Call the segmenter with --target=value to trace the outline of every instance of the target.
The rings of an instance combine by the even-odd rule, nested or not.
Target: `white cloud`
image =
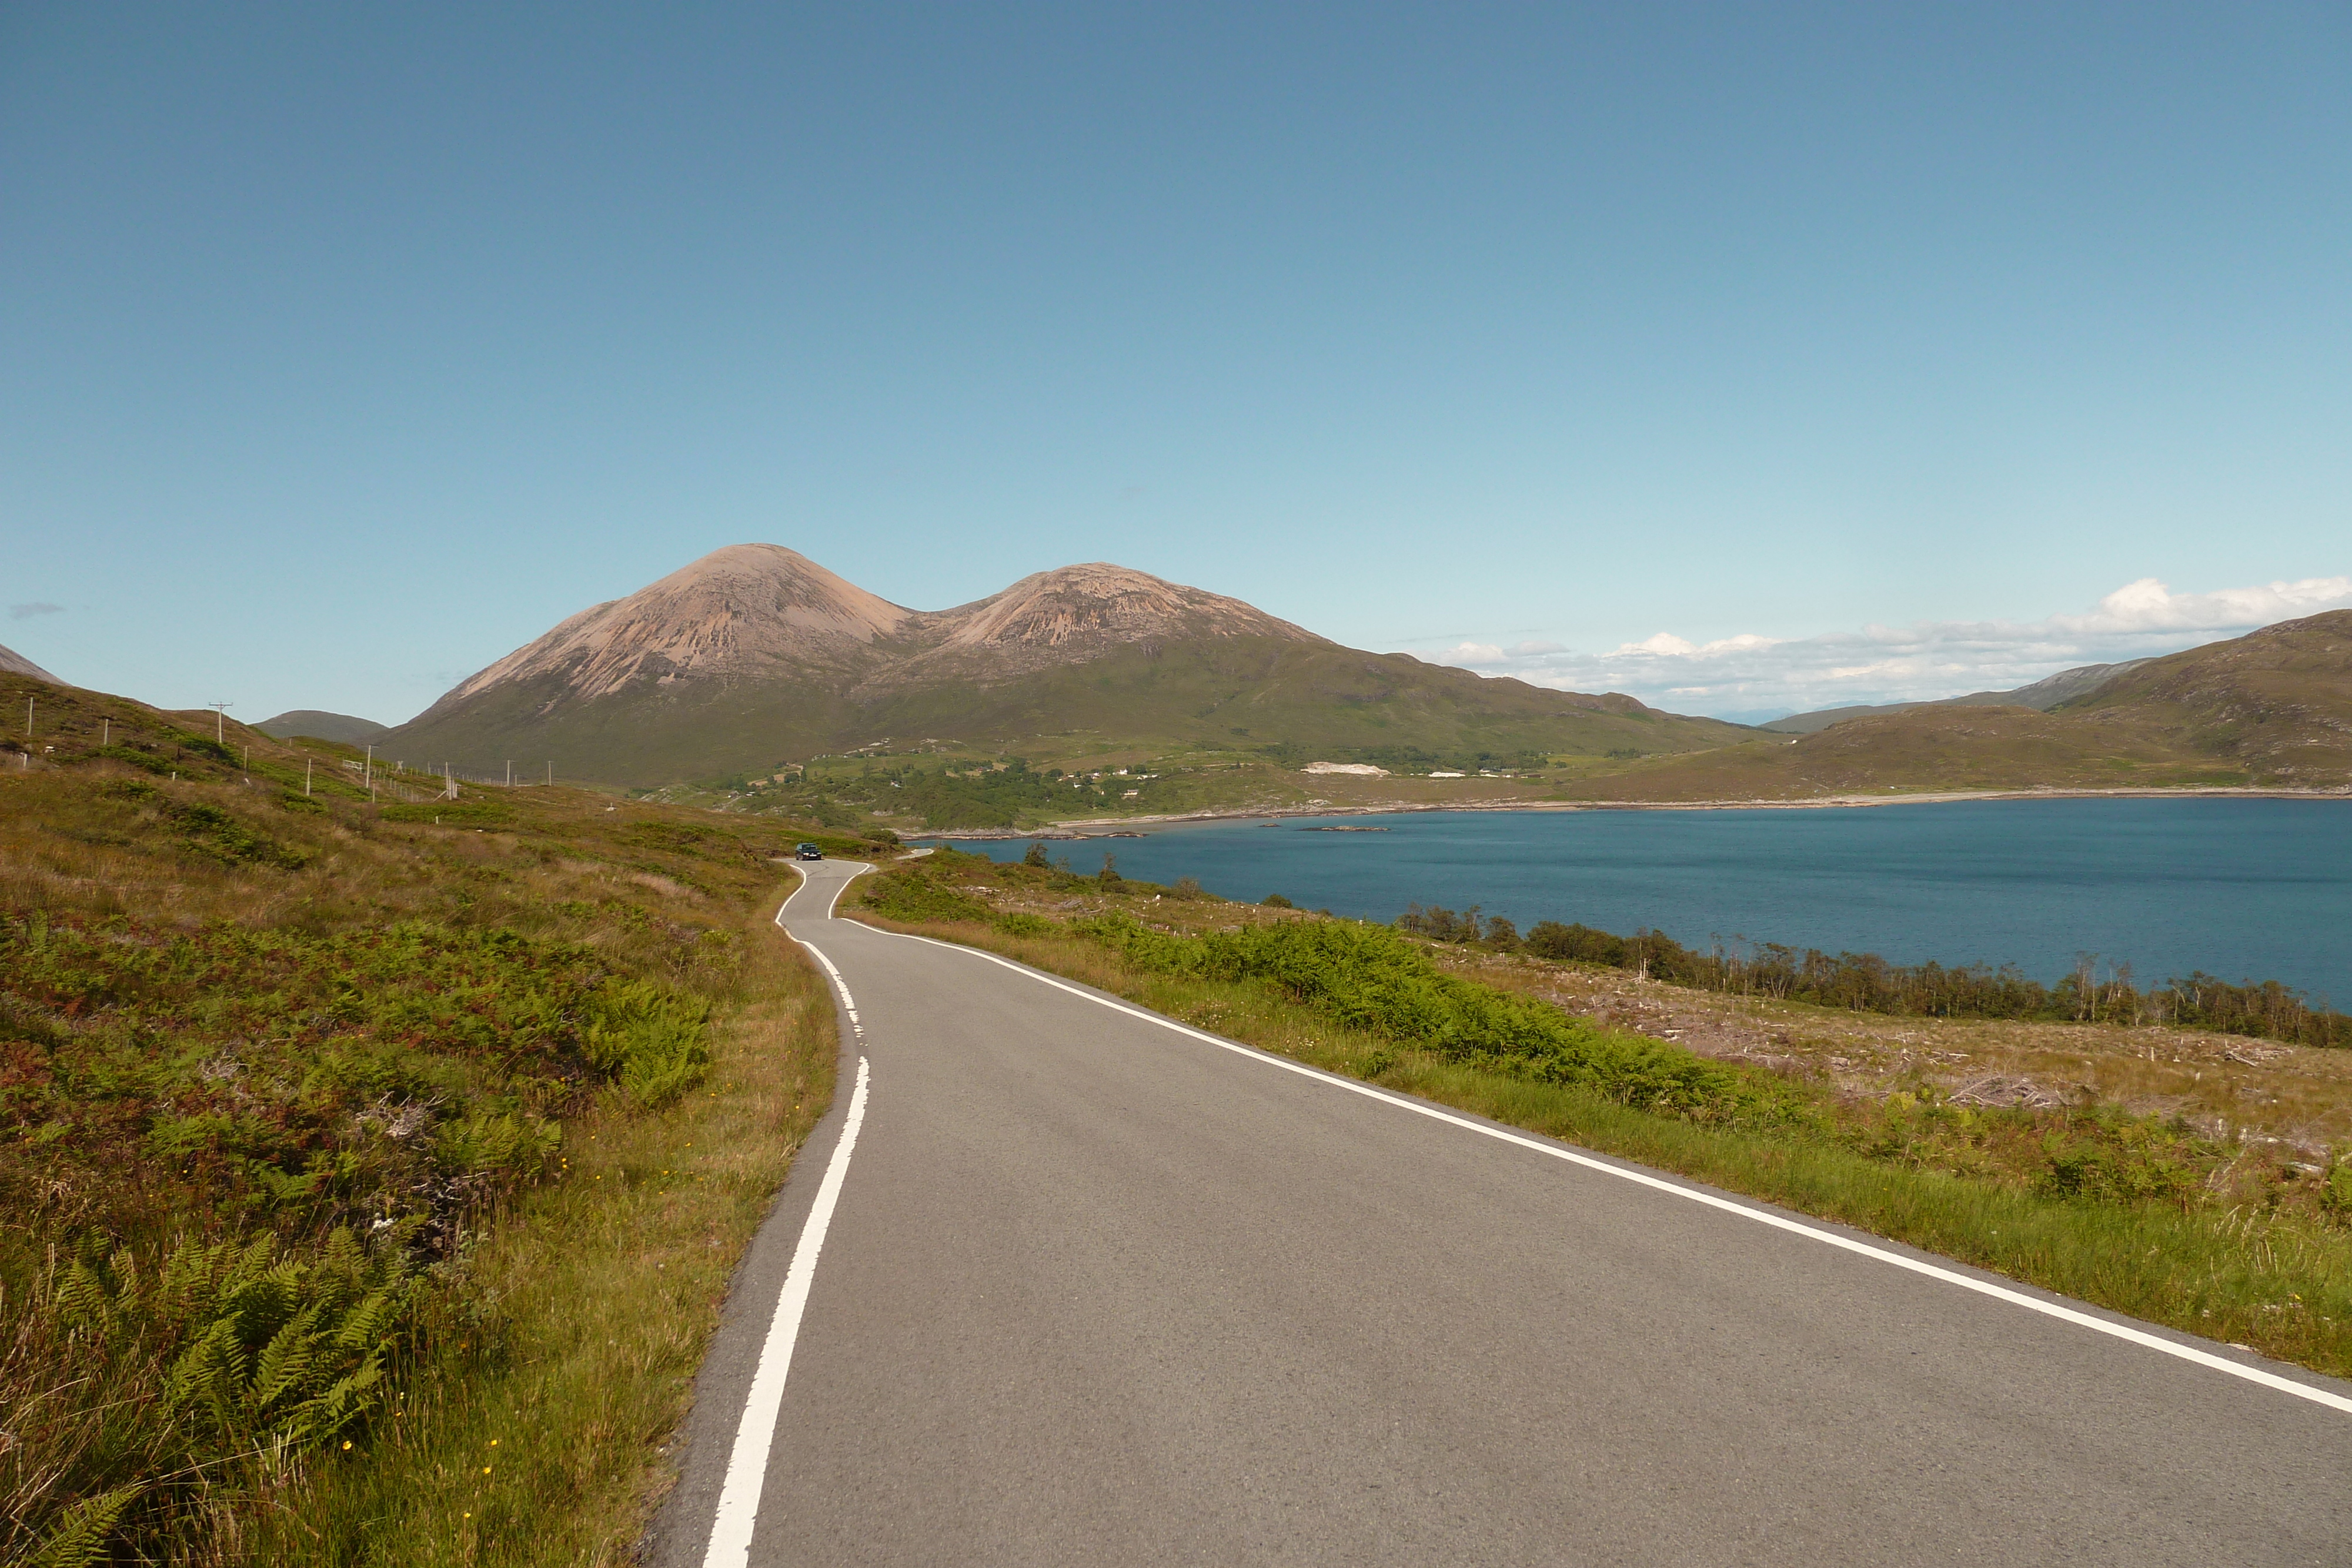
[[[1925,699],[2021,686],[2066,668],[2165,653],[2329,609],[2352,607],[2352,575],[2179,594],[2153,577],[2125,584],[2084,613],[2054,615],[2040,622],[1934,622],[1896,628],[1879,625],[1790,641],[1742,632],[1701,642],[1665,630],[1600,654],[1582,654],[1555,644],[1523,642],[1512,647],[1473,642],[1419,656],[1562,689],[1622,691],[1661,706],[1753,719],[1807,708]]]
[[[2252,628],[2352,603],[2352,577],[2340,576],[2175,596],[2163,582],[2151,577],[2138,580],[2104,597],[2096,610],[2084,616],[2053,618],[2051,623],[2086,635],[2114,632]]]
[[[1685,639],[1667,632],[1661,632],[1639,643],[1622,644],[1613,653],[1615,657],[1651,655],[1663,656],[1687,656],[1698,653],[1697,645]]]

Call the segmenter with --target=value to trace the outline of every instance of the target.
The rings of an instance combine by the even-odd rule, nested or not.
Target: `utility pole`
[[[26,733],[28,738],[34,734],[34,698],[28,695],[27,701],[27,716],[26,728]]]
[[[110,743],[110,719],[102,719],[102,733],[101,745],[102,748]]]
[[[216,711],[216,744],[225,743],[225,710],[226,706],[235,705],[230,702],[217,702],[205,706],[214,706]]]
[[[313,763],[311,759],[306,758],[305,798],[311,797],[312,773]]]
[[[512,760],[508,760],[505,765],[506,768],[506,787],[510,789],[513,786],[512,776]]]
[[[548,786],[551,787],[551,759],[547,763],[547,770],[546,782]]]

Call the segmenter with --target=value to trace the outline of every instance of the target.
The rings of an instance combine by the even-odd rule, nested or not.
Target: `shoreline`
[[[2023,800],[2073,799],[2259,799],[2352,801],[2352,789],[2305,789],[2252,787],[2202,787],[2197,788],[2036,789],[1924,792],[1897,795],[1832,795],[1798,800],[1738,799],[1687,801],[1480,800],[1436,803],[1406,802],[1364,805],[1285,806],[1251,810],[1222,808],[1193,812],[1062,821],[1031,829],[966,829],[908,833],[908,839],[982,841],[1032,839],[1088,840],[1111,837],[1147,826],[1254,819],[1403,814],[1438,811],[1563,812],[1602,810],[1727,810],[1852,809],[1984,800]]]

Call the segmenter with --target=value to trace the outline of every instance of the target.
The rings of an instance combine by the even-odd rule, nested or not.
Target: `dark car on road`
[[[802,861],[821,861],[824,857],[823,852],[817,845],[808,842],[802,842],[797,846],[795,859]]]

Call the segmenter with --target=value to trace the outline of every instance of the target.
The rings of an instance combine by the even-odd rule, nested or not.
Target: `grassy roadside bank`
[[[2063,1118],[1936,1105],[1907,1091],[1864,1104],[1763,1070],[1696,1058],[1676,1047],[1553,1011],[1557,1024],[1478,981],[1413,969],[1403,939],[1383,929],[1223,905],[1134,883],[1087,888],[1087,915],[1062,920],[1045,912],[1077,903],[1044,871],[948,855],[859,880],[845,914],[980,946],[1116,993],[1174,1018],[1313,1064],[1844,1223],[2127,1313],[2338,1375],[2352,1374],[2352,1238],[2330,1184],[2252,1181],[2233,1156],[2150,1119],[2096,1114]],[[1278,925],[1372,932],[1365,963],[1318,957],[1317,944],[1259,935]]]
[[[773,943],[774,959],[714,1040],[709,1083],[658,1115],[592,1114],[577,1127],[563,1180],[518,1200],[467,1257],[467,1293],[451,1325],[462,1335],[409,1379],[410,1396],[366,1451],[331,1452],[308,1485],[278,1501],[253,1529],[252,1561],[322,1563],[602,1565],[635,1562],[635,1548],[669,1478],[658,1448],[678,1423],[736,1264],[808,1132],[829,1103],[836,1046],[832,1000],[795,947]]]
[[[627,1561],[664,1479],[658,1445],[676,1421],[736,1258],[828,1094],[836,1044],[831,1007],[816,977],[768,924],[799,824],[732,822],[557,787],[421,798],[423,779],[368,779],[361,758],[226,726],[221,738],[122,698],[42,687],[38,752],[0,779],[0,1560],[33,1563],[597,1563]]]

